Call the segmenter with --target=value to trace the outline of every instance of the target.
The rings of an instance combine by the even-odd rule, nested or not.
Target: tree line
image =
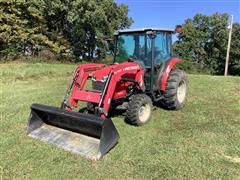
[[[128,6],[124,4],[118,4],[113,0],[0,0],[0,59],[13,59],[20,56],[37,56],[45,51],[50,52],[57,58],[68,60],[73,59],[78,60],[82,59],[87,60],[96,59],[105,59],[108,49],[106,43],[106,39],[112,39],[115,30],[120,29],[129,28],[134,21],[128,15]],[[185,63],[181,66],[186,70],[195,70],[212,74],[223,74],[224,70],[227,47],[228,35],[228,24],[229,15],[216,13],[209,16],[201,14],[197,14],[192,18],[187,19],[183,24],[183,32],[177,35],[177,39],[173,45],[174,55],[185,59]],[[240,75],[240,23],[234,23],[233,26],[232,40],[229,65],[229,74],[236,75]]]
[[[0,0],[0,58],[10,58],[21,55],[36,55],[46,49],[59,56],[59,58],[90,59],[95,57],[104,58],[106,54],[106,46],[103,40],[111,37],[115,29],[120,29],[127,28],[132,24],[133,20],[128,17],[128,6],[122,4],[118,4],[113,0]]]
[[[186,60],[186,68],[190,69],[196,67],[201,70],[206,71],[211,74],[216,74],[223,75],[225,66],[225,60],[227,49],[228,38],[229,28],[228,30],[229,22],[229,14],[222,14],[216,13],[209,16],[201,14],[197,14],[191,19],[187,19],[183,24],[183,32],[179,34],[177,40],[174,44],[175,55],[181,57]],[[240,75],[240,23],[234,23],[233,26],[231,48],[230,54],[229,69],[229,74],[234,75]]]

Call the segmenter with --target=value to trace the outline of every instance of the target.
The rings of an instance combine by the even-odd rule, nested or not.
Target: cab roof
[[[153,27],[149,28],[145,28],[133,29],[128,29],[118,30],[114,33],[115,35],[127,33],[143,32],[152,31],[156,31],[167,32],[174,33],[174,30],[172,29],[164,28]]]

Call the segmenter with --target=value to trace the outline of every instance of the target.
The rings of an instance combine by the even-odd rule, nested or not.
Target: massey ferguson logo
[[[114,72],[114,74],[121,73],[119,72],[125,71],[134,70],[138,70],[139,68],[139,66],[131,66],[129,67],[125,67],[127,68],[120,69]]]
[[[127,71],[128,70],[134,70],[139,69],[139,66],[129,66],[131,67],[127,67],[123,69]]]

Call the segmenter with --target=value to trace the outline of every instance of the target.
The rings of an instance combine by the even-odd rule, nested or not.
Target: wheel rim
[[[185,99],[186,95],[187,87],[186,83],[183,79],[179,84],[178,86],[177,93],[177,98],[179,103],[183,103]]]
[[[146,123],[144,122],[148,121],[149,118],[151,113],[151,106],[148,104],[143,104],[140,108],[138,113],[139,117],[139,119],[142,123]]]

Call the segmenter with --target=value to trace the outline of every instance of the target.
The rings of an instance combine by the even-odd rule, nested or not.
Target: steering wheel
[[[164,55],[165,53],[165,51],[161,50],[157,50],[159,51],[154,51],[156,52],[155,57],[155,61],[158,59],[163,60],[161,59],[165,59],[166,55]]]
[[[133,55],[129,55],[131,56],[128,56],[128,62],[134,62],[135,60],[136,58],[137,60],[137,57]]]
[[[144,62],[141,60],[137,60],[138,58],[137,57],[133,55],[134,56],[128,56],[128,62],[137,62],[145,71],[146,68]]]
[[[139,61],[137,60],[134,62],[137,62],[145,71],[146,67],[143,61]]]

